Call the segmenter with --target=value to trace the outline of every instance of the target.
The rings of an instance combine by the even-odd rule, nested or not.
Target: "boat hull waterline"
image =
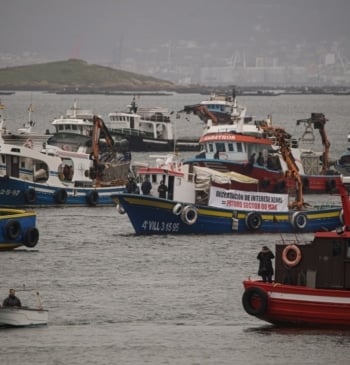
[[[65,188],[52,186],[44,184],[30,182],[20,179],[4,177],[0,177],[0,186],[1,184],[0,195],[1,205],[5,207],[48,207],[71,206],[116,206],[112,196],[125,190],[125,186],[119,186],[92,188],[76,187],[67,185]]]

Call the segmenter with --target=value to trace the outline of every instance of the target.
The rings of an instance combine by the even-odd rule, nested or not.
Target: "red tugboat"
[[[342,178],[342,184],[340,190],[343,209],[343,219],[344,225],[335,231],[327,232],[315,232],[313,241],[308,243],[282,243],[276,245],[275,276],[275,282],[268,283],[258,280],[245,280],[243,283],[245,290],[242,297],[242,304],[247,313],[267,322],[280,326],[317,327],[343,329],[350,329],[350,204],[348,192],[346,187],[350,182],[350,178]]]

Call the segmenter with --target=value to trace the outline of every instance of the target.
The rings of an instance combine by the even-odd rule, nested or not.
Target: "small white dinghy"
[[[0,307],[0,326],[5,327],[16,327],[37,326],[48,325],[48,310],[43,309],[40,298],[39,292],[36,291],[38,303],[36,308],[26,307],[28,306],[16,307]]]

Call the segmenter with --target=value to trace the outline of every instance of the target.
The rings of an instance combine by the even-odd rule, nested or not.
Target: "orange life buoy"
[[[283,250],[282,255],[282,259],[285,264],[290,267],[293,267],[299,264],[301,260],[302,256],[299,247],[294,244],[291,244],[286,246]]]

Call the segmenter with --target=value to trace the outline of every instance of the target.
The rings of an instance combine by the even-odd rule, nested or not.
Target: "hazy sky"
[[[119,44],[130,47],[150,47],[171,41],[184,40],[191,40],[203,43],[229,41],[240,46],[256,42],[262,45],[267,41],[289,41],[294,44],[302,41],[313,42],[344,40],[350,36],[350,0],[1,0],[0,21],[0,52],[7,52],[20,55],[24,52],[37,52],[43,58],[54,60],[63,60],[73,57],[78,57],[90,62],[112,58]]]

